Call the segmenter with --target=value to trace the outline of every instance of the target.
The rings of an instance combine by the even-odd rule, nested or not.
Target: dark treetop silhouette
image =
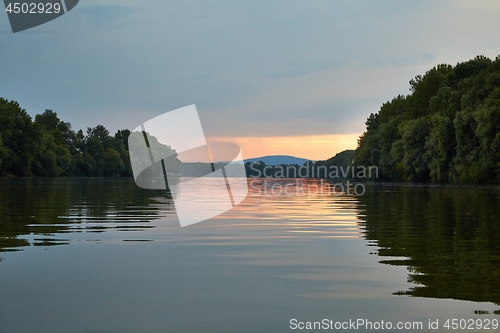
[[[381,179],[401,181],[423,181],[465,183],[481,183],[485,182],[498,183],[500,179],[500,56],[493,61],[483,56],[478,56],[470,61],[459,63],[455,66],[441,64],[426,72],[424,76],[418,75],[410,81],[410,95],[397,97],[383,105],[378,113],[370,115],[366,122],[366,132],[360,137],[354,158],[357,165],[378,165]]]
[[[309,167],[349,166],[377,166],[379,170],[378,178],[382,180],[407,181],[422,181],[464,183],[498,183],[500,179],[500,56],[493,60],[480,55],[473,59],[453,66],[442,63],[410,81],[410,95],[396,97],[383,105],[378,112],[369,116],[366,122],[366,130],[359,139],[356,151],[344,151],[325,161],[310,162]],[[120,130],[112,137],[103,125],[75,132],[71,128],[70,123],[61,121],[55,112],[48,110],[32,119],[16,102],[0,98],[0,176],[10,175],[21,176],[132,176],[127,141],[130,130]],[[247,164],[247,176],[253,176],[265,168],[265,164],[256,162],[252,168]],[[312,177],[328,177],[321,173]],[[274,175],[274,167],[267,173]]]

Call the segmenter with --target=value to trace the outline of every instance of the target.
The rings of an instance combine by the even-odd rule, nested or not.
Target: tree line
[[[98,177],[121,176],[132,176],[127,142],[130,130],[118,130],[113,137],[104,126],[100,125],[86,130],[73,131],[70,123],[60,120],[55,112],[49,109],[33,118],[16,102],[0,98],[0,176],[12,175],[17,176],[69,176],[73,177],[92,176]]]
[[[479,55],[473,59],[453,66],[446,64],[437,65],[423,75],[418,75],[410,81],[410,94],[398,96],[391,101],[383,104],[378,112],[369,116],[366,122],[366,130],[358,140],[358,147],[354,154],[354,162],[358,165],[375,165],[379,167],[381,179],[397,181],[412,181],[452,183],[500,183],[500,55],[494,60]]]
[[[311,163],[310,167],[321,171],[334,166],[378,166],[377,176],[380,180],[465,183],[500,183],[500,56],[493,60],[483,56],[478,56],[473,59],[453,66],[446,64],[437,65],[423,75],[418,75],[410,81],[410,94],[400,95],[382,105],[379,111],[370,115],[366,122],[366,131],[359,137],[357,150],[342,152],[328,160]],[[84,131],[73,131],[70,123],[60,120],[55,112],[48,110],[32,119],[26,111],[16,102],[0,98],[0,176],[10,175],[21,176],[92,176],[96,177],[119,176],[132,176],[128,147],[128,138],[131,132],[126,129],[117,131],[113,137],[102,124]],[[262,172],[267,167],[267,172],[279,177],[280,168],[270,168],[263,163],[255,163],[251,166],[246,164],[247,175],[251,177]],[[311,174],[307,176],[328,178],[327,174]],[[302,166],[295,165],[293,171],[298,171]]]
[[[86,130],[74,131],[70,123],[62,121],[53,110],[46,110],[42,114],[38,114],[32,119],[25,109],[21,108],[18,102],[0,98],[0,176],[26,176],[49,177],[65,176],[70,177],[129,177],[133,176],[130,160],[128,141],[131,131],[127,129],[118,130],[113,137],[104,126],[100,125]],[[280,178],[296,177],[329,178],[325,167],[336,166],[348,167],[351,162],[354,151],[344,151],[325,161],[310,162],[303,166],[296,165],[286,166],[287,173],[280,172],[283,166],[267,166],[262,162],[245,165],[248,177],[265,176]],[[191,176],[202,176],[191,174],[189,163],[184,163],[182,173]],[[178,171],[179,164],[171,168]],[[167,145],[161,149],[171,149]],[[145,156],[145,161],[149,161],[149,156]],[[149,144],[155,144],[155,140]]]

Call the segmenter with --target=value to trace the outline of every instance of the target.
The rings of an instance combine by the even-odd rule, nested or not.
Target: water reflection
[[[443,187],[399,185],[379,185],[369,187],[366,194],[359,198],[360,208],[363,212],[361,224],[364,228],[365,238],[378,247],[377,254],[383,257],[392,257],[379,262],[390,265],[407,266],[408,272],[408,281],[414,285],[408,290],[398,291],[394,294],[433,298],[446,298],[500,304],[500,225],[498,217],[500,216],[500,196],[498,187]]]
[[[249,194],[245,201],[234,209],[219,217],[219,226],[242,225],[257,227],[273,227],[278,228],[279,232],[271,232],[262,236],[273,238],[278,236],[290,238],[362,238],[358,221],[358,201],[354,195],[345,193],[328,181],[311,179],[249,179]]]
[[[101,233],[110,229],[118,231],[140,230],[155,227],[148,222],[158,218],[160,211],[163,215],[171,210],[171,201],[163,191],[149,191],[138,188],[131,179],[45,178],[26,178],[22,179],[0,178],[0,252],[18,251],[27,246],[42,246],[67,245],[71,241],[63,235],[71,233]],[[162,204],[158,205],[159,200],[163,200]]]
[[[80,239],[97,242],[115,240],[139,243],[155,241],[186,245],[260,246],[264,248],[281,244],[279,240],[320,241],[332,242],[338,239],[354,239],[365,238],[373,250],[366,250],[383,258],[382,264],[408,267],[409,290],[394,290],[394,294],[430,298],[447,298],[500,304],[500,198],[499,187],[439,187],[406,185],[368,185],[363,196],[348,195],[332,191],[332,184],[317,180],[280,179],[275,181],[252,179],[249,196],[237,207],[211,220],[182,229],[177,223],[171,198],[163,191],[144,190],[137,187],[132,179],[0,179],[0,252],[18,251],[28,246],[44,247],[69,244]],[[272,187],[288,189],[294,195],[275,195]],[[291,271],[286,276],[293,276],[293,267],[298,263],[289,261]],[[210,188],[206,187],[199,190],[210,197]],[[173,224],[163,223],[171,215]]]

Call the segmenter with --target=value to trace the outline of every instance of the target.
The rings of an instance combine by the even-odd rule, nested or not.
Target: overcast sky
[[[162,113],[196,103],[205,133],[209,137],[230,139],[243,145],[245,158],[273,153],[294,154],[315,159],[328,158],[343,148],[356,147],[356,139],[364,130],[364,123],[368,115],[379,110],[381,104],[399,94],[407,94],[410,79],[439,63],[455,64],[481,54],[494,58],[500,54],[500,0],[482,0],[404,1],[398,0],[328,1],[250,1],[82,0],[72,11],[55,20],[24,32],[12,34],[6,13],[0,15],[0,97],[18,101],[32,116],[52,108],[62,120],[71,122],[74,130],[104,124],[112,133],[121,128],[133,129],[143,122]],[[305,142],[317,142],[317,152]]]

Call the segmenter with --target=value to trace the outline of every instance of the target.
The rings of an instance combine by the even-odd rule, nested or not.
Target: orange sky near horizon
[[[230,142],[240,145],[244,159],[246,159],[270,155],[288,155],[315,160],[325,160],[346,149],[356,149],[357,145],[357,141],[361,133],[353,134],[312,135],[306,136],[289,136],[267,137],[209,137],[206,141],[213,142]]]

